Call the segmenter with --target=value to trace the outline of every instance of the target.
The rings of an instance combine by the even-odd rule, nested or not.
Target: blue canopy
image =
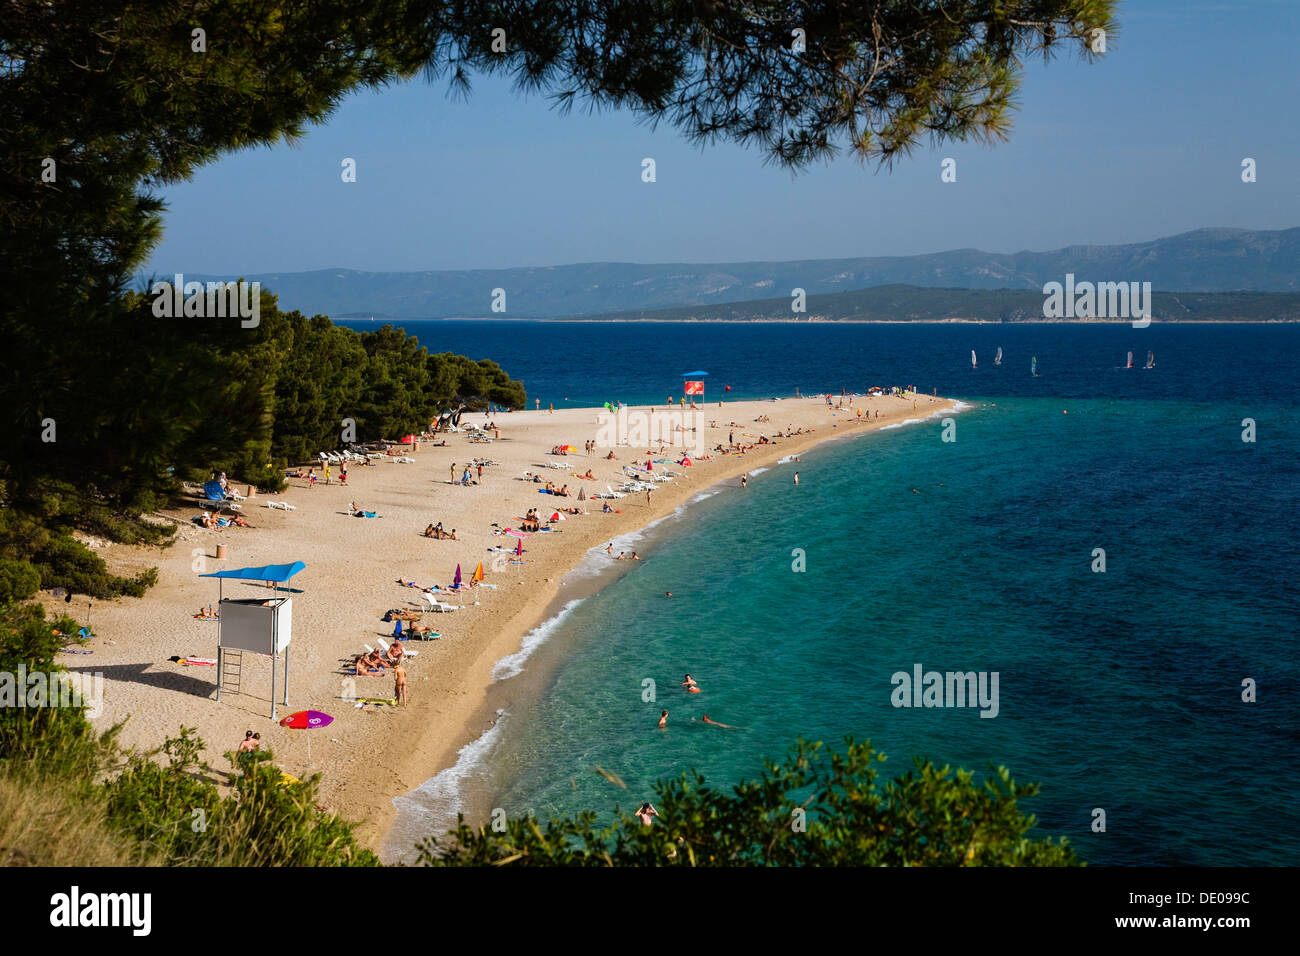
[[[682,373],[682,377],[689,378],[693,378],[706,377],[708,373],[704,371],[696,371],[688,373]]]
[[[226,493],[219,480],[212,480],[204,483],[203,490],[207,500],[214,501],[223,501],[226,497]]]
[[[305,563],[298,561],[291,564],[282,564],[226,570],[199,575],[203,577],[213,577],[275,582],[282,583],[287,581],[298,573],[305,569]]]

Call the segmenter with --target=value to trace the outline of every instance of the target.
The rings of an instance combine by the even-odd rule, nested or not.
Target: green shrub
[[[533,819],[505,821],[503,832],[465,826],[464,819],[445,839],[429,838],[418,846],[418,861],[426,865],[607,866],[1072,866],[1080,863],[1065,841],[1027,839],[1035,820],[1020,810],[1017,800],[1038,794],[1038,785],[1017,786],[1002,767],[981,786],[975,786],[971,773],[916,761],[915,770],[877,787],[875,763],[885,757],[848,737],[844,753],[825,752],[822,744],[799,741],[783,764],[769,763],[760,778],[721,790],[709,787],[698,773],[656,785],[658,820],[649,828],[630,815],[600,830],[593,812],[569,818],[552,817],[544,829]]]

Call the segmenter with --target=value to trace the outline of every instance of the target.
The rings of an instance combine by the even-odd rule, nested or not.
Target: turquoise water
[[[1300,818],[1291,801],[1297,776],[1296,543],[1300,455],[1293,393],[1297,360],[1293,330],[1284,330],[1267,361],[1293,370],[1284,387],[1215,381],[1213,350],[1198,349],[1189,329],[1184,362],[1147,398],[1028,396],[969,398],[948,443],[937,420],[835,442],[691,505],[633,570],[572,609],[549,638],[565,649],[532,703],[521,695],[457,780],[511,814],[594,810],[605,820],[650,794],[654,780],[695,768],[716,784],[757,774],[763,756],[781,756],[797,736],[835,742],[847,734],[869,739],[891,757],[885,771],[904,772],[913,754],[975,770],[1006,764],[1019,781],[1040,780],[1044,792],[1028,804],[1045,834],[1064,834],[1094,864],[1279,865],[1300,860]],[[895,708],[890,676],[918,664],[926,670],[998,672],[998,715],[982,719],[977,708]],[[1067,392],[1087,391],[1084,370],[1107,359],[1078,353]],[[1107,372],[1092,392],[1114,392],[1114,374],[1155,378],[1154,372]],[[624,793],[591,771],[596,764],[617,772],[630,788]],[[687,696],[677,684],[688,670],[705,692]],[[1258,682],[1258,703],[1241,702],[1244,678]],[[1258,441],[1242,442],[1244,417],[1258,420]],[[1107,832],[1089,829],[1095,807],[1106,809]],[[704,714],[742,729],[721,730],[691,720]],[[791,570],[795,548],[806,554],[806,572]],[[1105,549],[1106,572],[1092,571],[1096,548]],[[655,680],[657,700],[642,700],[645,679]],[[654,728],[663,707],[671,711],[666,732]]]

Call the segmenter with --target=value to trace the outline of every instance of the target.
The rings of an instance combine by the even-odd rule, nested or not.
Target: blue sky
[[[312,129],[300,144],[233,153],[163,194],[169,206],[164,237],[145,271],[235,274],[341,268],[386,271],[498,268],[596,261],[715,262],[914,254],[969,247],[1001,252],[1147,240],[1204,226],[1274,229],[1300,225],[1297,39],[1300,34],[1300,1],[1208,2],[1149,0],[1120,7],[1121,35],[1109,38],[1106,60],[1089,67],[1072,53],[1028,67],[1010,141],[996,146],[953,144],[919,150],[884,171],[844,156],[795,176],[765,162],[760,151],[727,144],[693,148],[668,124],[653,130],[626,113],[558,113],[544,97],[518,95],[504,82],[478,77],[468,101],[447,96],[445,84],[420,81],[347,98],[327,124]],[[1242,184],[1239,164],[1247,155],[1258,162],[1258,182]],[[957,183],[940,182],[942,158],[957,159]],[[656,159],[657,183],[641,182],[642,157]],[[357,183],[341,182],[342,158],[357,160]]]

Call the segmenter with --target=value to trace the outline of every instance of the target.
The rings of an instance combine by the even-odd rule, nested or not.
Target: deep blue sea
[[[1297,662],[1297,494],[1300,484],[1300,326],[707,325],[436,322],[404,324],[428,347],[496,359],[547,406],[656,402],[679,390],[682,372],[707,370],[710,396],[729,383],[737,399],[907,383],[967,402],[948,443],[937,420],[835,441],[802,456],[798,488],[788,464],[757,474],[747,490],[721,485],[645,538],[644,561],[546,626],[546,653],[501,669],[503,689],[530,680],[491,733],[399,806],[391,853],[457,807],[503,807],[510,815],[594,810],[605,819],[647,797],[654,780],[695,768],[715,785],[757,774],[764,756],[781,757],[797,736],[835,743],[849,733],[889,754],[884,773],[906,771],[913,755],[978,771],[1005,764],[1018,781],[1040,781],[1043,793],[1027,803],[1043,835],[1065,835],[1090,864],[1293,865],[1299,863],[1300,666]],[[993,719],[972,708],[896,708],[890,676],[919,664],[926,670],[998,672],[1000,705]],[[596,764],[616,772],[630,787],[622,792],[591,770]],[[686,696],[677,685],[688,670],[705,692]],[[726,731],[699,724],[702,714],[740,728]],[[1092,832],[1094,808],[1106,810],[1106,831]],[[1246,678],[1257,684],[1255,703],[1241,700]],[[656,681],[657,700],[643,701],[644,679]],[[792,571],[793,550],[806,553],[806,571]],[[668,731],[653,729],[663,707],[671,711]],[[1105,549],[1106,570],[1093,571],[1096,549]],[[1246,418],[1254,421],[1255,441],[1242,441]]]

